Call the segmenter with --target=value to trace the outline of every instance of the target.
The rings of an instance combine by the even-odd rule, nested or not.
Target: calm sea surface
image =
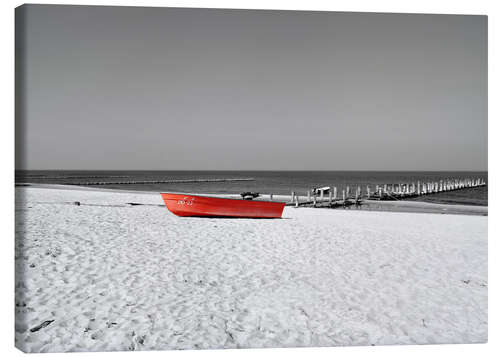
[[[117,189],[166,192],[213,193],[240,193],[246,191],[252,191],[267,194],[290,194],[292,190],[301,195],[305,195],[307,190],[314,187],[329,186],[336,186],[340,191],[347,186],[353,187],[361,186],[364,193],[368,184],[373,188],[378,184],[407,183],[420,181],[425,182],[457,178],[481,178],[487,181],[488,172],[430,172],[418,171],[414,172],[406,171],[61,171],[57,170],[45,171],[31,170],[29,171],[16,171],[16,183],[68,184]],[[488,192],[486,186],[424,196],[417,199],[433,202],[455,203],[481,205],[488,205]],[[157,183],[147,183],[147,181],[161,181],[206,180],[236,179],[253,179],[249,181],[181,182]],[[102,182],[109,183],[105,185],[93,185]],[[126,184],[131,182],[142,182],[138,183]]]

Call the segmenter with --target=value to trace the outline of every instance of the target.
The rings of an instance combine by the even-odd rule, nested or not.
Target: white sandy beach
[[[300,208],[286,207],[282,219],[272,220],[194,218],[177,218],[165,208],[159,194],[19,187],[16,191],[16,346],[27,352],[146,350],[177,349],[452,343],[487,342],[487,216]],[[129,202],[145,204],[131,206]]]

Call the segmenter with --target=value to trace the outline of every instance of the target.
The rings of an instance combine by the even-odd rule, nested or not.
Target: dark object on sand
[[[47,320],[45,321],[39,325],[35,327],[30,329],[30,332],[36,332],[45,327],[49,325],[56,320]]]
[[[76,201],[72,203],[75,204],[73,205],[79,206],[82,204],[78,201]]]
[[[243,199],[247,200],[251,200],[260,196],[260,194],[255,192],[244,192],[239,195],[241,195]]]

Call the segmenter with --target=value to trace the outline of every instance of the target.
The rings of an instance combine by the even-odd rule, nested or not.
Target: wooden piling
[[[461,189],[486,185],[486,181],[482,178],[463,177],[461,178],[448,178],[432,181],[415,181],[403,183],[392,183],[376,184],[374,190],[371,189],[370,185],[366,185],[366,196],[363,192],[362,186],[354,185],[352,194],[350,187],[346,185],[342,190],[341,202],[337,195],[337,187],[333,186],[328,193],[328,200],[325,196],[325,192],[321,189],[318,194],[310,190],[306,191],[307,197],[307,203],[311,204],[315,207],[320,207],[327,202],[331,208],[340,203],[345,207],[354,204],[359,204],[364,198],[371,199],[387,200],[396,198],[403,199],[406,197],[410,197]],[[300,198],[295,191],[291,191],[290,203],[296,207],[301,205]],[[273,194],[269,194],[269,199],[273,201]]]

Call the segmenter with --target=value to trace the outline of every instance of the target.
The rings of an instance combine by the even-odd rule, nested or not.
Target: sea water
[[[468,178],[475,179],[480,178],[487,181],[488,172],[416,171],[104,171],[30,170],[28,171],[16,171],[16,183],[68,184],[117,189],[165,192],[211,193],[235,194],[247,191],[258,192],[262,194],[282,194],[289,195],[292,191],[300,195],[306,195],[307,191],[315,187],[329,186],[338,188],[339,192],[349,186],[352,193],[359,185],[364,193],[368,184],[373,193],[375,185],[434,182],[439,180]],[[488,205],[488,195],[487,186],[441,193],[436,195],[423,196],[417,199],[435,202]],[[152,181],[172,181],[167,183],[149,183]],[[97,183],[106,183],[106,185],[97,185]],[[231,179],[246,179],[235,181]]]

